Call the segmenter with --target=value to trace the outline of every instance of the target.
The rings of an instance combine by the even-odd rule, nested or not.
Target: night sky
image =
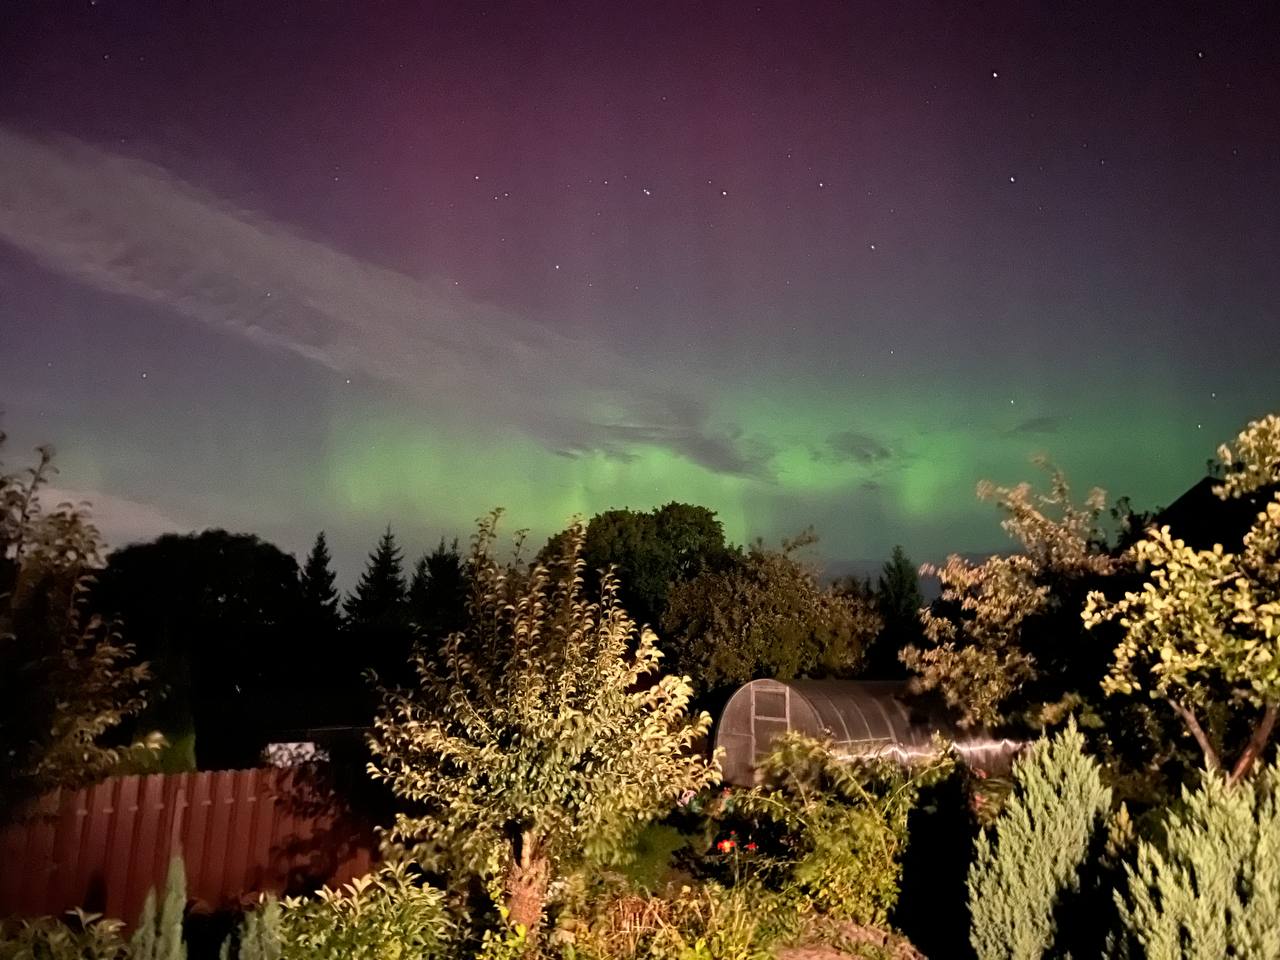
[[[0,8],[0,386],[9,468],[39,441],[59,447],[58,493],[90,499],[111,542],[212,525],[256,532],[299,554],[326,528],[346,584],[387,521],[413,554],[498,504],[541,537],[575,514],[683,500],[715,508],[735,542],[818,528],[823,561],[882,558],[899,541],[917,561],[1003,545],[995,515],[972,495],[978,479],[1030,479],[1029,456],[1048,452],[1083,490],[1095,483],[1144,507],[1167,503],[1203,474],[1205,460],[1247,420],[1280,407],[1280,22],[1276,4],[951,3],[515,3],[261,2],[9,2]]]

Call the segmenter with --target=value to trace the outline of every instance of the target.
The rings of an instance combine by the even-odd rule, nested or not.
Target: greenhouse
[[[715,745],[723,749],[722,761],[724,782],[737,785],[753,785],[756,764],[779,734],[791,730],[829,742],[839,755],[850,757],[884,756],[905,762],[935,754],[935,735],[952,743],[966,763],[983,770],[1006,770],[1021,743],[959,729],[942,711],[910,696],[904,684],[892,682],[829,680],[804,680],[782,681],[763,679],[748,683],[736,691],[725,706],[716,728]]]

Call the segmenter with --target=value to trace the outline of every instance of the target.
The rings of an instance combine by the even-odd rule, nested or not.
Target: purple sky
[[[0,31],[0,401],[14,466],[27,446],[50,440],[61,449],[60,489],[92,498],[113,541],[211,524],[257,531],[296,552],[327,528],[346,581],[388,520],[414,551],[501,502],[517,524],[548,534],[573,513],[686,499],[717,509],[733,538],[779,537],[815,523],[824,559],[879,558],[897,541],[920,559],[1001,545],[996,519],[972,497],[977,479],[1027,479],[1029,455],[1048,451],[1083,488],[1098,483],[1145,506],[1171,501],[1245,420],[1280,406],[1280,64],[1275,4],[1202,5],[833,3],[98,3],[11,3]]]

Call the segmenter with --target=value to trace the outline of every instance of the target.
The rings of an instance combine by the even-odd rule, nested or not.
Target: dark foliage
[[[253,765],[270,728],[297,724],[296,707],[305,701],[300,680],[313,653],[300,630],[302,606],[295,559],[253,535],[212,530],[190,535],[165,535],[152,542],[128,546],[112,554],[93,595],[94,608],[123,622],[140,654],[152,663],[157,683],[148,722],[162,730],[172,742],[196,733],[196,756],[201,766],[212,768]]]

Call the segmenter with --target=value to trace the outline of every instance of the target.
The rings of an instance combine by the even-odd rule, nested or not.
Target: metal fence
[[[237,905],[263,892],[284,893],[344,882],[369,871],[376,853],[372,828],[351,815],[339,797],[308,768],[261,769],[116,777],[86,789],[57,791],[42,798],[19,819],[0,830],[0,916],[57,914],[79,906],[133,923],[151,886],[162,887],[172,855],[183,855],[188,877],[188,897],[200,909],[215,910]]]

